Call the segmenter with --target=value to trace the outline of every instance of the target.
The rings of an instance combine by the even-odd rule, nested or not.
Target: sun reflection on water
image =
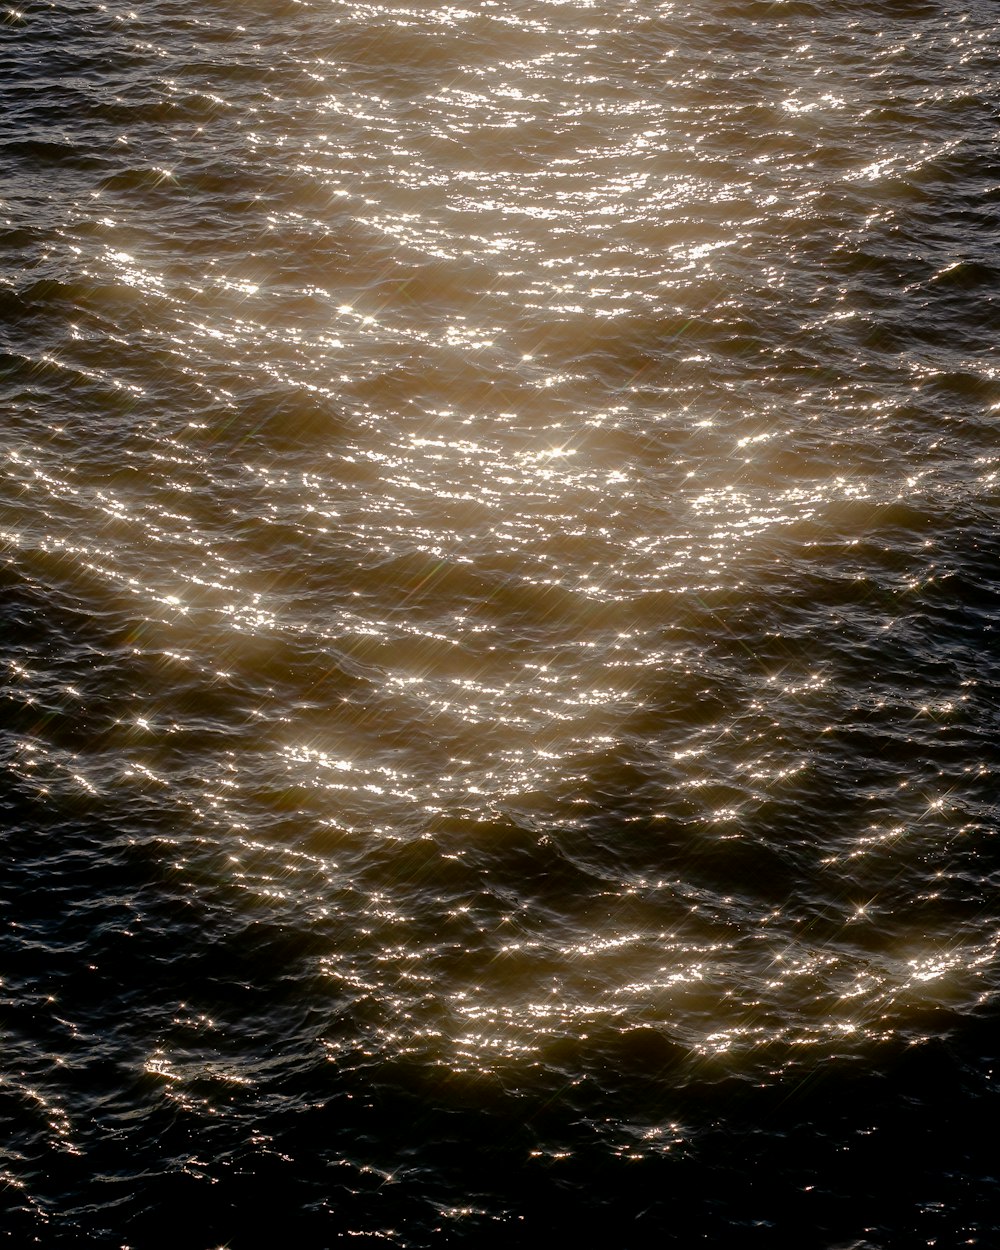
[[[700,1060],[776,1047],[860,1045],[898,1033],[932,1004],[991,992],[996,956],[974,857],[993,816],[976,650],[948,617],[952,594],[979,613],[989,597],[969,579],[997,482],[987,414],[996,408],[997,371],[964,321],[947,344],[924,324],[952,284],[972,283],[956,236],[923,228],[918,256],[899,225],[963,149],[922,120],[969,91],[940,29],[931,33],[946,93],[912,101],[905,141],[872,116],[872,79],[784,15],[741,31],[710,14],[712,62],[689,48],[686,9],[570,4],[413,7],[330,4],[313,41],[282,44],[272,80],[249,33],[225,32],[255,89],[218,91],[197,65],[172,65],[158,88],[166,116],[202,110],[185,145],[137,121],[115,140],[116,172],[73,170],[78,193],[28,273],[48,283],[62,322],[24,338],[11,360],[24,384],[3,465],[5,551],[52,610],[88,605],[62,636],[100,634],[113,661],[89,682],[57,674],[43,655],[10,661],[7,692],[20,720],[7,766],[32,795],[72,805],[119,799],[174,823],[164,858],[178,878],[226,889],[235,913],[317,930],[310,968],[347,1014],[370,1012],[370,1053],[418,1053],[463,1070],[536,1062],[567,1037],[609,1047],[646,1028]],[[242,1080],[192,1046],[153,1049],[144,1071],[173,1085]],[[881,31],[868,66],[913,52]],[[158,35],[148,55],[174,57]]]

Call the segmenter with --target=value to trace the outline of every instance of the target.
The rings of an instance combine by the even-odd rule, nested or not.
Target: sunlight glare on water
[[[936,1019],[971,1019],[995,999],[1000,935],[987,850],[994,826],[997,367],[985,328],[996,293],[996,14],[984,5],[907,4],[890,20],[863,5],[476,0],[464,6],[295,2],[53,6],[40,3],[7,17],[5,38],[19,50],[3,157],[4,384],[9,407],[1,516],[10,630],[4,758],[19,804],[73,842],[99,827],[101,873],[141,859],[141,887],[97,886],[66,906],[95,975],[116,978],[139,943],[168,986],[156,1002],[119,983],[132,1069],[195,1120],[280,1079],[256,1039],[282,1036],[287,995],[295,1070],[354,1074],[405,1063],[415,1082],[470,1075],[613,1091],[621,1072],[669,1073],[679,1090],[735,1076],[764,1088],[807,1066],[854,1062],[934,1036]],[[617,1159],[678,1152],[688,1132],[675,1118],[630,1126],[609,1110],[593,1133]],[[60,1140],[83,1140],[66,1089],[57,1096],[24,1090]],[[59,117],[35,103],[30,76],[62,40]],[[206,981],[172,972],[175,947],[211,955],[223,961]],[[256,986],[278,996],[244,1029],[232,994]],[[128,911],[105,930],[83,919],[103,890]],[[440,1200],[459,1224],[494,1209]],[[573,1157],[553,1137],[529,1157]]]

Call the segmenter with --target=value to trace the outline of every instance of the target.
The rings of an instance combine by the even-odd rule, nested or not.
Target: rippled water
[[[544,1235],[590,1244],[889,1248],[997,1244],[998,866],[998,306],[1000,18],[993,4],[472,0],[464,7],[313,0],[32,2],[0,26],[0,383],[5,409],[2,465],[3,809],[0,1101],[11,1129],[2,1153],[6,1244],[129,1246],[527,1245]]]

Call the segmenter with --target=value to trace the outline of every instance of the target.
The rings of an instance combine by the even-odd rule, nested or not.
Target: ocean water
[[[13,1247],[226,1247],[650,1245],[861,1250],[1000,1245],[998,815],[1000,355],[1000,11],[987,0],[825,4],[799,0],[468,0],[461,5],[304,0],[32,0],[0,14],[0,637],[2,644],[0,927],[0,1240]]]

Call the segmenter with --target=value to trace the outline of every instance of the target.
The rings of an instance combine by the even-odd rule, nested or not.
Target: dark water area
[[[471,0],[466,4],[36,0],[0,13],[0,806],[0,1242],[12,1246],[130,1247],[655,1245],[863,1250],[1000,1245],[998,852],[1000,275],[1000,14],[994,4]]]

